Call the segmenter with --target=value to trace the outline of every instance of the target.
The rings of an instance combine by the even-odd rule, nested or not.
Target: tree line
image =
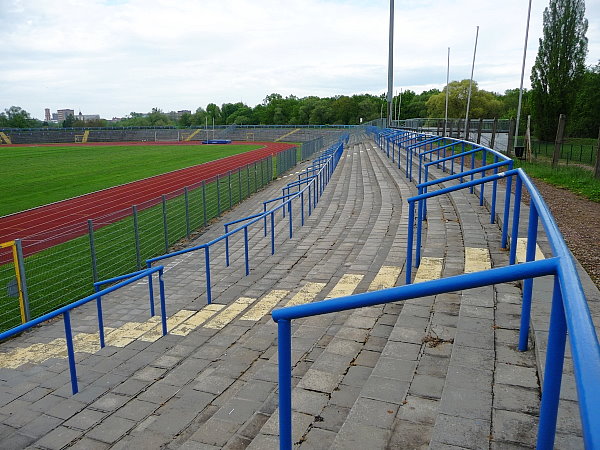
[[[181,128],[210,126],[214,125],[297,125],[301,124],[320,125],[356,125],[387,116],[386,98],[383,94],[379,96],[367,94],[321,98],[314,96],[299,98],[292,95],[285,97],[274,92],[266,97],[261,104],[251,107],[241,102],[218,105],[213,103],[197,108],[195,112],[182,114],[179,118],[174,119],[157,107],[148,113],[133,112],[118,122],[108,122],[104,120],[82,121],[69,116],[62,124],[49,124],[33,118],[28,112],[17,106],[13,106],[0,113],[0,128],[29,128],[49,126],[71,127],[138,126],[172,126]],[[580,137],[595,137],[598,131],[597,114],[600,109],[600,64],[586,69],[575,100],[574,113],[567,122],[569,135]],[[446,91],[445,86],[443,90],[433,89],[419,93],[407,90],[394,97],[394,118],[402,119],[419,118],[444,118]],[[510,89],[501,94],[480,89],[475,81],[472,88],[470,116],[474,118],[491,118],[508,119],[516,117],[519,89]],[[452,118],[465,118],[469,79],[449,82],[448,116]],[[524,90],[523,99],[522,118],[532,113],[535,118],[532,90]]]

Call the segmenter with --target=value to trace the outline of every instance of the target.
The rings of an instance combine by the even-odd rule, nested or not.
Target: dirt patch
[[[553,186],[535,178],[534,182],[551,211],[568,246],[575,257],[587,272],[596,286],[600,289],[600,204],[584,198],[565,189]]]

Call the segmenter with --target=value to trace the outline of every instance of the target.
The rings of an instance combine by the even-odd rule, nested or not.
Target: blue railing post
[[[154,296],[154,292],[152,279],[152,275],[150,272],[147,277],[148,279],[149,296],[150,308],[150,315],[152,318],[155,314]],[[151,262],[147,262],[147,269],[151,269]]]
[[[228,224],[225,224],[224,226],[226,238],[225,236],[225,251],[226,263],[226,267],[229,267],[230,263],[229,254],[229,243],[228,228]]]
[[[508,232],[509,222],[510,208],[511,198],[512,182],[513,176],[511,175],[507,177],[506,182],[505,200],[503,221],[502,232],[502,236],[501,247],[506,250],[508,243]],[[512,168],[512,164],[509,165],[509,170],[513,169]]]
[[[73,395],[78,393],[78,386],[76,370],[72,331],[71,327],[70,316],[70,311],[66,310],[63,314],[64,322],[66,344],[67,350],[68,360],[70,372],[70,377]]]
[[[302,191],[300,195],[301,207],[301,226],[304,226],[304,192]]]
[[[248,276],[250,272],[249,265],[249,253],[248,232],[248,226],[244,227],[244,239],[245,259],[245,270],[246,276]]]
[[[484,198],[484,196],[485,184],[481,184],[480,193],[480,206],[483,206]],[[486,159],[487,151],[483,149],[482,154],[482,166],[485,167],[486,165]],[[481,174],[481,178],[485,178],[486,174],[486,173],[485,169]]]
[[[554,443],[560,395],[560,391],[564,360],[567,328],[562,295],[557,275],[555,275],[549,331],[541,402],[538,428],[537,449],[554,449]]]
[[[409,201],[408,235],[407,238],[407,254],[405,266],[406,273],[406,277],[405,284],[411,284],[412,266],[413,239],[414,231],[414,215],[415,201]]]
[[[509,264],[512,265],[516,263],[516,254],[517,240],[519,231],[520,209],[522,193],[522,183],[521,178],[517,175],[515,186],[515,202],[513,210],[513,220],[511,236],[509,258]]]
[[[205,267],[206,277],[207,299],[207,303],[211,305],[212,297],[211,292],[210,267],[210,263],[209,246],[205,246]]]
[[[162,334],[167,336],[167,315],[166,311],[165,290],[163,276],[163,271],[162,267],[159,271],[159,277],[158,275],[159,283],[159,290],[161,310]]]
[[[271,255],[275,254],[275,228],[274,217],[274,213],[273,211],[270,215],[271,219]],[[310,199],[309,201],[309,206],[310,204]]]
[[[523,294],[518,351],[526,351],[528,346],[528,339],[532,297],[533,285],[533,278],[526,278],[523,283]],[[538,213],[534,204],[531,204],[529,218],[526,257],[526,262],[535,261],[538,224]]]
[[[292,201],[290,198],[288,201],[287,208],[288,206],[289,224],[289,234],[290,240],[293,236],[293,226],[292,207]]]
[[[278,321],[278,370],[279,392],[279,418],[280,450],[292,450],[292,408],[291,375],[292,371],[291,356],[291,324],[290,320],[282,319]]]
[[[104,326],[103,321],[102,301],[102,296],[98,296],[96,300],[97,312],[98,319],[99,337],[100,347],[103,348],[105,347]],[[95,293],[99,293],[100,289],[98,285],[94,285],[94,289]]]

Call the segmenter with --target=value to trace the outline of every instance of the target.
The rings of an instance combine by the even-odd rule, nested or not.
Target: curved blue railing
[[[271,254],[275,254],[275,213],[281,210],[285,218],[286,210],[289,224],[289,237],[293,238],[293,201],[300,200],[300,206],[301,224],[304,225],[304,214],[305,192],[308,198],[309,215],[317,203],[325,187],[328,183],[339,160],[343,151],[344,145],[348,140],[348,135],[344,135],[334,144],[324,151],[322,156],[318,157],[308,169],[313,175],[306,187],[300,189],[300,185],[296,185],[299,190],[278,200],[283,202],[267,210],[266,204],[272,201],[265,202],[263,212],[225,224],[225,233],[218,237],[206,243],[146,260],[148,269],[155,262],[198,250],[204,250],[207,304],[212,302],[211,274],[210,251],[211,247],[223,241],[225,242],[226,263],[229,267],[229,238],[238,233],[244,233],[244,258],[246,275],[250,274],[249,255],[249,227],[260,221],[264,221],[265,237],[267,233],[267,220],[270,219],[271,239]],[[232,230],[227,227],[243,223]],[[319,169],[313,173],[316,164]]]
[[[427,174],[419,185],[418,195],[409,199],[409,238],[407,242],[407,284],[399,287],[273,310],[272,316],[278,328],[280,449],[292,449],[291,394],[291,321],[294,319],[376,305],[524,279],[519,350],[526,349],[530,315],[533,278],[554,275],[554,286],[547,353],[537,441],[537,448],[552,448],[554,444],[567,331],[571,346],[584,440],[587,448],[600,448],[600,346],[574,261],[550,211],[532,182],[521,169],[512,169],[512,162],[505,156],[488,148],[476,146],[482,154],[482,167],[475,168],[475,156],[471,156],[471,168],[467,170],[461,164],[461,171],[436,181],[429,181]],[[495,206],[496,184],[499,179],[507,179],[502,246],[508,245],[507,230],[510,212],[510,193],[514,177],[515,189],[509,266],[410,285],[412,261],[415,205],[421,213],[416,224],[420,235],[426,199],[461,189],[480,187],[481,202],[483,205],[483,188],[486,183],[492,183],[492,202]],[[449,158],[437,151],[438,147],[460,146],[461,150],[476,144],[445,138],[440,138],[402,130],[390,130],[371,127],[367,130],[386,153],[400,164],[402,151],[406,168],[406,175],[411,179],[413,167],[418,168],[420,180],[424,161],[429,158],[429,164],[451,162],[454,173],[454,159],[472,155],[454,154]],[[527,190],[530,200],[526,262],[515,265],[516,238],[519,232],[521,198],[523,187]],[[552,258],[534,261],[539,222],[541,222],[552,251]],[[430,192],[425,189],[440,183],[458,180],[459,184]],[[485,158],[491,154],[495,161],[488,165]],[[509,169],[501,173],[497,172],[504,164]],[[473,179],[480,172],[481,179]],[[418,155],[419,163],[413,161]],[[490,221],[496,220],[493,213]]]

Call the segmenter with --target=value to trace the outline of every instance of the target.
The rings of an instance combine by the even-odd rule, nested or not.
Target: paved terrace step
[[[0,436],[4,446],[44,448],[274,448],[277,443],[277,378],[276,327],[268,314],[273,307],[308,302],[402,283],[406,240],[406,198],[416,191],[370,140],[350,144],[321,200],[304,228],[295,230],[294,239],[281,243],[288,232],[286,221],[277,226],[277,255],[266,258],[270,246],[259,227],[251,233],[251,276],[245,277],[238,238],[232,239],[232,267],[225,270],[223,250],[215,252],[213,305],[206,307],[201,254],[188,254],[170,262],[166,276],[170,334],[161,338],[153,321],[147,319],[147,287],[143,282],[105,298],[107,321],[115,332],[107,347],[97,352],[89,336],[96,327],[93,307],[74,315],[82,350],[77,353],[81,393],[71,396],[65,358],[51,352],[61,350],[62,323],[49,324],[2,345],[2,351],[17,351],[22,362],[42,349],[30,346],[44,343],[51,358],[0,370]],[[539,398],[531,352],[515,353],[514,311],[521,295],[517,285],[506,285],[293,321],[294,441],[302,448],[413,448],[430,443],[432,448],[508,448],[531,445]],[[486,214],[467,193],[431,200],[422,266],[416,279],[453,275],[489,264],[504,265],[506,254],[500,251],[497,226],[486,223]],[[204,234],[201,243],[221,234],[223,222],[255,212],[257,199],[280,196],[280,181],[226,215]],[[580,442],[560,434],[561,448],[577,448]],[[574,415],[564,414],[565,427]]]

